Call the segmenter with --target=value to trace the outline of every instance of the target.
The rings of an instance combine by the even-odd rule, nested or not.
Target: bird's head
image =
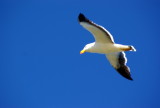
[[[87,44],[80,52],[80,54],[82,54],[86,52],[90,52],[92,47],[93,47],[93,43],[89,44]]]

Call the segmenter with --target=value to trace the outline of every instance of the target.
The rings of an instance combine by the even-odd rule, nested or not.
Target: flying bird
[[[106,58],[108,59],[110,63],[117,71],[118,72],[124,77],[130,80],[133,80],[131,76],[129,67],[126,65],[127,59],[125,55],[124,51],[136,51],[136,50],[133,46],[129,45],[116,44],[111,34],[103,27],[95,23],[87,18],[81,13],[80,13],[78,17],[78,20],[81,26],[82,26],[86,29],[94,36],[95,40],[95,42],[87,44],[80,52],[80,54],[82,54],[86,52],[93,53],[105,54]]]

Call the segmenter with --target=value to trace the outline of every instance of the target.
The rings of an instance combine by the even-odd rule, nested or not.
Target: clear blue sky
[[[160,2],[157,0],[99,0],[95,1],[79,0],[29,0],[25,1],[19,0],[3,0],[0,4],[0,69],[0,108],[160,108],[160,63],[159,65],[160,57],[159,47],[160,27]],[[132,76],[135,81],[130,81],[120,76],[110,65],[104,55],[87,53],[82,55],[78,54],[85,44],[95,41],[90,33],[80,26],[77,20],[77,17],[80,12],[84,14],[90,19],[108,29],[114,37],[116,43],[133,45],[137,50],[137,52],[127,52],[128,62],[128,66],[130,66]]]

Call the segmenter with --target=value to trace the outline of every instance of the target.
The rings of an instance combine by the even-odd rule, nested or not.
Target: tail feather
[[[123,45],[124,46],[120,46],[120,49],[123,51],[136,51],[136,50],[133,46],[129,46]]]
[[[133,46],[129,46],[131,51],[136,51],[136,50]]]

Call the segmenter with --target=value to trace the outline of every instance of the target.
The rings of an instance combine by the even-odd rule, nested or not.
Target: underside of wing
[[[118,72],[124,77],[130,80],[134,80],[131,78],[130,70],[128,66],[126,64],[127,60],[125,56],[125,53],[123,52],[118,52],[114,53],[110,53],[106,55],[106,56],[110,63],[117,71]]]
[[[113,37],[112,36],[105,28],[101,26],[96,24],[88,19],[82,14],[79,14],[78,21],[79,19],[80,25],[81,25],[90,32],[91,32],[94,37],[96,42],[105,43],[114,43]]]

